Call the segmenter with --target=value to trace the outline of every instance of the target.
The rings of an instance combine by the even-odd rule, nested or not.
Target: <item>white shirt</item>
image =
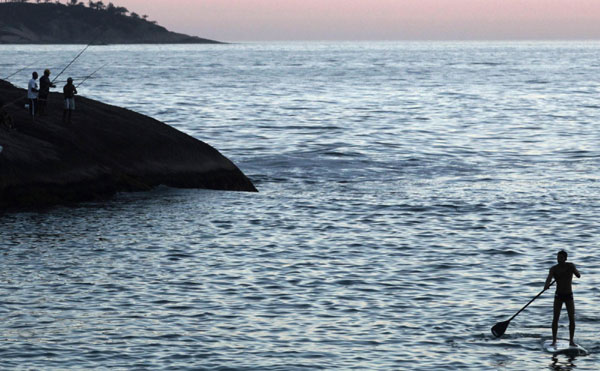
[[[27,95],[28,99],[37,99],[38,97],[38,92],[34,92],[33,89],[38,89],[37,81],[32,78],[29,82],[28,87],[28,91]]]

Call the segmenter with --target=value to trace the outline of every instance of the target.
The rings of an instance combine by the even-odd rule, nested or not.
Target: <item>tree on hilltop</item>
[[[105,8],[105,7],[104,3],[100,0],[95,2],[91,0],[89,0],[88,3],[89,8],[99,10],[104,10]]]

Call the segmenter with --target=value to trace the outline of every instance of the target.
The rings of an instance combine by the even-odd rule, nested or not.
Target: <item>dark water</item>
[[[193,370],[464,370],[598,369],[599,280],[598,260],[600,199],[600,43],[521,43],[295,43],[207,46],[111,46],[90,48],[68,72],[77,81],[108,61],[109,65],[79,88],[81,94],[148,114],[211,144],[239,165],[261,190],[256,194],[160,188],[148,193],[121,194],[111,200],[43,211],[0,216],[0,370],[120,369]],[[574,285],[577,314],[576,340],[592,354],[574,359],[542,353],[541,343],[550,337],[552,293],[546,293],[513,321],[502,339],[493,339],[490,326],[511,316],[541,290],[548,270],[560,248],[565,248],[583,275]],[[41,70],[48,65],[58,72],[83,46],[0,46],[0,75],[10,75],[28,59]],[[564,339],[569,332],[564,312],[558,334]],[[24,72],[10,80],[23,87],[29,75]]]

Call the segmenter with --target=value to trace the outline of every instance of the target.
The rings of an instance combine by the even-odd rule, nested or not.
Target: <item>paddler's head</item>
[[[557,260],[559,264],[566,262],[568,255],[566,251],[564,250],[562,250],[557,253]]]
[[[72,84],[73,82],[73,80],[70,76],[67,80],[68,84]]]
[[[48,77],[50,74],[51,73],[49,69],[45,69],[44,74],[44,75]]]
[[[33,72],[32,75],[32,77],[35,81],[38,77],[38,73],[37,72]]]

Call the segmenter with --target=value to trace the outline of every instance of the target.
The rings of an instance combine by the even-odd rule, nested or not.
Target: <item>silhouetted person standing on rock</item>
[[[32,72],[32,79],[29,81],[27,97],[29,101],[29,111],[33,119],[35,119],[35,115],[37,107],[38,101],[38,91],[39,93],[37,82],[38,76],[37,72]]]
[[[558,324],[563,303],[565,303],[569,318],[570,345],[575,346],[574,340],[575,324],[575,308],[572,287],[572,279],[574,274],[578,279],[581,276],[574,264],[566,262],[568,256],[566,251],[562,250],[557,253],[557,260],[558,264],[554,265],[550,270],[545,285],[545,289],[549,288],[553,277],[556,281],[556,289],[554,301],[554,309],[552,327],[553,342],[552,345],[556,345]]]
[[[66,84],[63,89],[64,100],[63,123],[71,123],[71,117],[72,113],[75,109],[75,101],[74,96],[77,92],[76,88],[73,83],[73,78],[69,77]]]
[[[38,101],[39,107],[39,115],[41,116],[45,114],[45,111],[50,88],[55,88],[56,86],[50,81],[49,77],[51,73],[49,69],[44,70],[44,75],[40,79],[40,85]]]

